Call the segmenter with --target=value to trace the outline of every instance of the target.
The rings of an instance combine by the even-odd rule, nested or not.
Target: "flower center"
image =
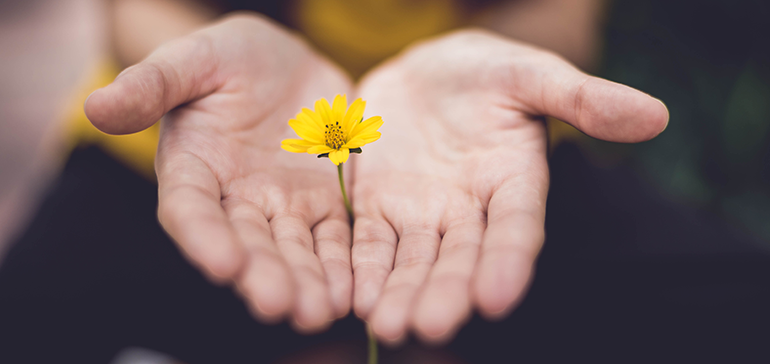
[[[335,124],[328,124],[324,126],[326,127],[325,134],[325,144],[331,148],[335,149],[339,149],[345,142],[344,135],[338,120]]]

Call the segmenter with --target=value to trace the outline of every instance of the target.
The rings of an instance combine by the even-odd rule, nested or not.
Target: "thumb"
[[[96,128],[108,134],[126,134],[141,131],[151,126],[170,110],[180,105],[202,97],[214,91],[218,85],[216,78],[216,61],[212,43],[203,36],[192,35],[161,46],[143,61],[126,69],[109,85],[93,92],[86,100],[84,107],[86,115]]]
[[[669,117],[668,110],[661,101],[647,94],[627,86],[585,74],[559,57],[545,54],[543,59],[513,73],[520,75],[514,86],[518,98],[535,114],[553,116],[570,124],[590,136],[607,141],[630,143],[645,141],[653,138],[662,132],[667,126]]]

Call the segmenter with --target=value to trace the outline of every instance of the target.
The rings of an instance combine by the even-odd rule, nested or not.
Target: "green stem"
[[[378,352],[377,341],[369,325],[367,323],[366,327],[368,342],[368,364],[378,364]],[[349,219],[351,223],[354,221],[354,217],[352,207],[348,198],[345,187],[343,171],[343,163],[340,163],[337,167],[340,186],[342,194],[344,201],[345,207],[348,213]]]
[[[338,173],[340,185],[344,201],[345,206],[348,213],[349,218],[352,223],[353,219],[353,211],[346,192],[343,174],[343,163],[341,163],[337,166],[338,170]]]
[[[368,348],[368,354],[369,352],[368,360],[368,364],[378,364],[378,352],[377,341],[370,326],[367,323],[366,328],[367,326]]]

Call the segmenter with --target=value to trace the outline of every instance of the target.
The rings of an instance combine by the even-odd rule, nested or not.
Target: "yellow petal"
[[[305,107],[302,108],[302,113],[308,116],[315,121],[319,128],[320,128],[322,131],[325,126],[323,119],[321,119],[321,115],[318,115],[318,113]]]
[[[353,139],[352,139],[343,145],[342,148],[347,148],[351,149],[358,148],[368,143],[362,138],[358,137],[357,137]]]
[[[345,163],[348,159],[349,155],[349,151],[346,147],[341,149],[330,152],[329,157],[332,162],[336,165],[338,165],[341,163]]]
[[[376,131],[375,132],[371,132],[360,134],[343,145],[344,148],[357,148],[375,141],[379,139],[382,133]]]
[[[326,145],[315,145],[307,149],[307,153],[312,154],[318,154],[329,153],[335,149],[329,147]]]
[[[347,109],[347,102],[346,95],[337,95],[333,101],[332,112],[332,121],[343,123],[343,118],[345,114],[345,110]]]
[[[379,116],[375,116],[358,123],[353,129],[350,134],[351,139],[362,133],[365,133],[375,131],[383,124],[382,118]]]
[[[332,111],[327,100],[323,98],[315,102],[315,112],[321,117],[323,125],[331,124],[333,123],[332,116]]]
[[[281,148],[289,152],[298,153],[306,153],[306,150],[305,150],[298,148],[293,147],[293,146],[281,144]]]
[[[288,124],[295,132],[299,137],[308,141],[313,142],[316,144],[323,144],[325,140],[323,132],[322,132],[314,127],[303,122],[295,119],[291,119]]]
[[[377,131],[365,131],[367,132],[361,132],[355,137],[360,138],[368,139],[373,138],[379,138],[381,134],[381,132]]]
[[[361,119],[363,115],[366,103],[366,102],[359,98],[352,103],[343,119],[342,125],[346,135],[350,135],[350,134],[355,126]]]
[[[305,153],[308,149],[316,144],[304,140],[298,139],[284,139],[281,143],[281,148],[290,152],[299,153]]]
[[[297,114],[296,117],[297,120],[302,122],[319,130],[323,133],[325,126],[322,122],[320,116],[316,113],[310,109],[304,108],[303,111]]]

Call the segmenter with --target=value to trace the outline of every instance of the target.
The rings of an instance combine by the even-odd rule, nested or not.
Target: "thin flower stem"
[[[366,324],[366,328],[368,341],[368,364],[378,364],[378,351],[377,342],[372,330],[368,324]],[[343,163],[340,163],[337,167],[338,171],[338,175],[342,194],[344,201],[345,207],[348,213],[349,219],[351,223],[354,221],[354,217],[352,207],[347,196],[344,180],[343,167]]]
[[[348,213],[349,218],[352,223],[353,219],[353,211],[346,192],[343,174],[343,163],[341,163],[337,166],[338,170],[338,173],[341,191],[343,196],[345,206]]]
[[[367,330],[368,344],[368,364],[378,364],[378,352],[377,341],[369,324],[366,325]]]

